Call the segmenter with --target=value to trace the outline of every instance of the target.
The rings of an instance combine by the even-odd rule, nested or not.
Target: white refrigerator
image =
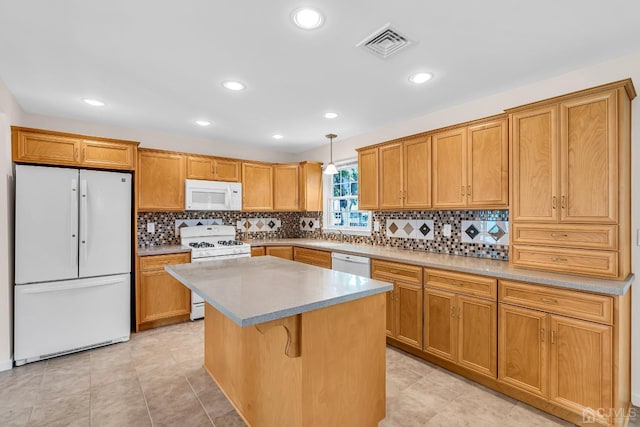
[[[18,365],[94,347],[128,340],[130,333],[130,314],[131,230],[132,214],[131,201],[132,176],[128,173],[52,167],[16,165],[15,175],[16,189],[15,235],[14,342],[14,361]]]

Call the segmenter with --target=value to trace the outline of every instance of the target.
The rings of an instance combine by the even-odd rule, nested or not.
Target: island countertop
[[[269,256],[250,258],[241,258],[198,263],[165,266],[166,271],[240,326],[244,327],[290,316],[393,290],[393,284]]]

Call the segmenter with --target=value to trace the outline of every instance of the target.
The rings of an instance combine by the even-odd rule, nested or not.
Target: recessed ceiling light
[[[221,84],[227,89],[233,91],[241,91],[245,89],[246,87],[245,85],[239,82],[235,81],[225,81]]]
[[[278,140],[283,139],[283,135],[279,134],[276,134],[272,135],[272,139],[273,138]]]
[[[105,103],[99,100],[94,99],[90,98],[83,98],[82,100],[86,103],[92,106],[97,106],[95,107],[104,106],[105,104]]]
[[[333,112],[328,112],[324,114],[324,117],[328,119],[333,119],[338,117],[338,114]]]
[[[196,120],[195,123],[200,126],[204,126],[203,127],[211,125],[211,122],[206,120]]]
[[[421,84],[426,82],[432,79],[433,75],[432,73],[424,72],[420,72],[415,74],[414,74],[409,77],[409,81],[415,84]]]
[[[324,20],[323,16],[317,9],[309,8],[305,7],[294,10],[292,14],[292,19],[295,25],[302,29],[308,30],[315,29],[319,27],[323,24]]]

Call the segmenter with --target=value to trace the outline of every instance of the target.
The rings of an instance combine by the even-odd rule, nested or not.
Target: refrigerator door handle
[[[34,284],[26,286],[19,286],[21,293],[26,294],[30,294],[49,293],[68,290],[90,288],[102,286],[114,285],[123,282],[124,279],[121,277],[108,279],[84,280],[80,283],[72,283],[64,285],[59,285],[46,283],[42,284]]]
[[[87,247],[88,245],[87,239],[88,241],[88,230],[87,193],[87,181],[83,179],[81,182],[81,206],[80,210],[81,234],[80,249],[82,253],[82,261],[87,263],[88,251]]]
[[[78,190],[78,186],[77,179],[71,179],[71,187],[70,206],[71,210],[69,215],[70,221],[71,244],[70,245],[71,265],[77,267],[78,259]]]

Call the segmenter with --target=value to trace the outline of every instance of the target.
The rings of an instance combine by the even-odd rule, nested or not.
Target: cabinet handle
[[[79,152],[79,150],[77,147],[75,150],[74,156],[74,160],[77,160]]]
[[[558,304],[558,301],[556,299],[546,298],[541,297],[540,300],[542,302],[547,303]]]
[[[455,318],[455,308],[453,305],[450,310],[451,314],[452,319],[454,316]]]
[[[546,329],[542,328],[540,330],[540,341],[543,342],[545,341],[544,336],[545,338],[545,330]]]
[[[561,208],[564,209],[565,209],[566,205],[565,200],[566,202],[566,197],[563,195],[561,198]]]
[[[399,194],[400,194],[399,197],[401,199],[403,199],[403,191],[400,191]]]
[[[551,233],[551,236],[555,238],[563,237],[564,238],[568,237],[568,234],[564,233]]]
[[[461,186],[461,195],[464,196],[465,194],[465,186],[463,186],[465,185]]]
[[[551,344],[555,344],[556,336],[556,332],[557,331],[553,330],[551,332]]]
[[[556,209],[557,202],[557,198],[558,197],[554,196],[552,198],[552,209]]]
[[[568,261],[567,258],[554,257],[550,259],[554,262],[566,262]]]
[[[82,153],[82,158],[86,160],[86,148],[87,147],[83,148]]]
[[[471,190],[471,185],[468,185],[467,188],[467,193],[470,197],[471,193],[472,195]]]
[[[463,283],[461,282],[456,281],[452,281],[451,284],[455,286],[463,286]]]
[[[388,271],[392,274],[398,274],[399,272],[398,270],[392,269]]]

